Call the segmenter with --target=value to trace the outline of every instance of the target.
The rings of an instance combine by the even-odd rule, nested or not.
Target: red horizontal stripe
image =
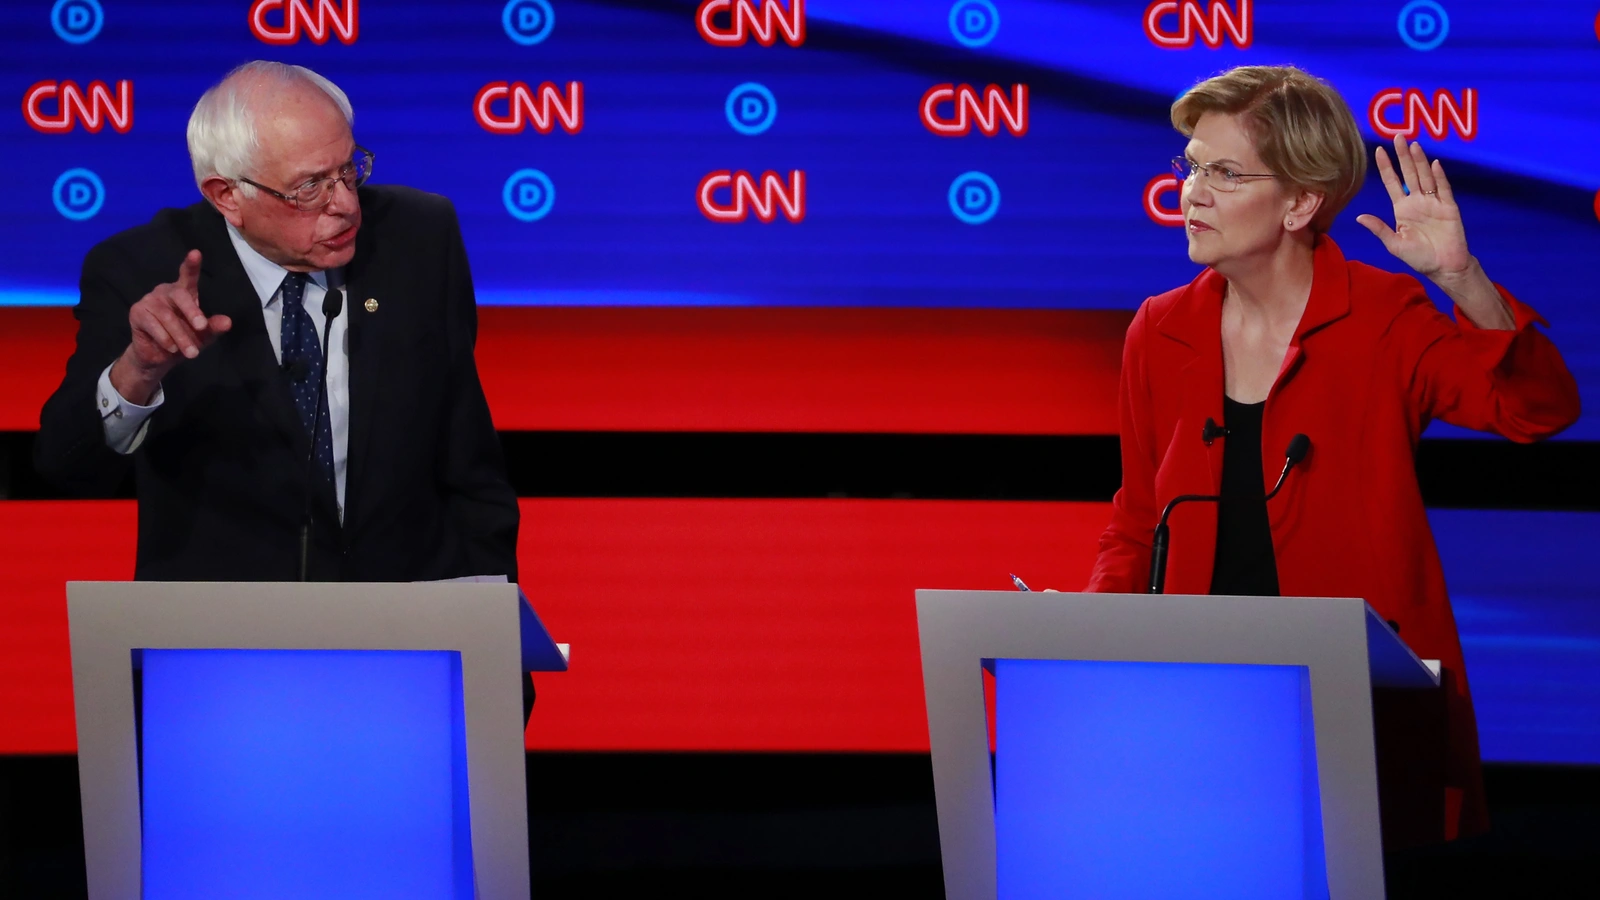
[[[60,383],[64,376],[66,363],[73,349],[77,326],[71,310],[58,308],[0,308],[0,394],[0,431],[33,431],[38,429],[40,411],[45,401]]]
[[[483,308],[477,359],[497,428],[506,430],[895,432],[922,433],[1107,434],[1116,433],[1115,394],[1122,340],[1131,313],[1094,311],[728,308]],[[40,406],[60,381],[77,325],[66,309],[4,309],[0,319],[0,430],[36,430]]]
[[[574,645],[571,672],[543,676],[528,746],[542,749],[625,750],[921,751],[927,746],[912,591],[919,587],[1008,588],[1007,572],[1016,571],[1035,587],[1077,588],[1085,582],[1108,510],[1103,504],[824,500],[524,500],[520,556],[525,588],[557,639]],[[66,580],[127,578],[132,570],[135,507],[129,502],[0,502],[0,753],[72,752],[75,748],[64,593]]]
[[[1123,334],[1132,315],[1122,312],[891,309],[494,309],[482,309],[478,362],[497,425],[501,429],[752,431],[1062,434],[1116,433],[1115,397]]]

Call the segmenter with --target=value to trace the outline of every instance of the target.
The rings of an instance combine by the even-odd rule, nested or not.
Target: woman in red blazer
[[[1333,88],[1293,67],[1237,67],[1198,85],[1173,104],[1172,123],[1190,139],[1179,168],[1190,259],[1208,267],[1191,283],[1145,301],[1126,335],[1120,389],[1121,483],[1088,590],[1143,593],[1147,588],[1152,534],[1163,506],[1181,493],[1251,495],[1255,502],[1180,505],[1172,515],[1167,592],[1361,597],[1397,626],[1418,655],[1444,662],[1449,743],[1442,834],[1451,838],[1487,829],[1475,726],[1456,626],[1415,474],[1414,455],[1423,428],[1434,418],[1526,442],[1554,435],[1579,416],[1577,387],[1552,342],[1533,326],[1539,314],[1490,281],[1467,247],[1459,211],[1441,165],[1399,137],[1394,144],[1398,173],[1381,146],[1375,161],[1394,208],[1394,229],[1370,214],[1357,218],[1401,261],[1436,284],[1456,304],[1454,321],[1436,309],[1417,280],[1347,260],[1325,231],[1363,183],[1366,154],[1354,118]],[[1286,448],[1294,434],[1308,435],[1313,448],[1270,504],[1260,500],[1282,470]]]

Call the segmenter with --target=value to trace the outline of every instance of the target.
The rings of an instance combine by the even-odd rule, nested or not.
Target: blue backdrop
[[[1509,8],[1501,2],[1362,0],[1338,5],[1290,0],[1097,0],[711,0],[704,28],[693,0],[519,0],[446,4],[409,0],[44,0],[25,0],[0,9],[0,78],[17,111],[0,125],[0,146],[13,180],[0,221],[0,304],[71,304],[83,252],[103,236],[146,220],[159,208],[197,201],[182,136],[197,96],[232,66],[255,57],[307,64],[339,82],[355,103],[357,139],[377,153],[376,178],[448,194],[459,207],[483,304],[738,304],[1124,308],[1193,276],[1180,232],[1146,212],[1146,188],[1184,144],[1165,121],[1169,101],[1195,80],[1242,61],[1298,63],[1336,84],[1374,142],[1371,101],[1388,89],[1419,91],[1430,110],[1440,89],[1462,111],[1435,138],[1403,102],[1382,110],[1381,122],[1415,125],[1455,178],[1473,248],[1492,275],[1544,312],[1587,394],[1600,379],[1589,260],[1600,258],[1595,192],[1600,180],[1600,38],[1590,0],[1548,0]],[[696,201],[701,179],[714,172],[803,174],[803,220],[713,222]],[[939,84],[1026,88],[1026,133],[937,135],[919,114],[924,93]],[[549,127],[492,132],[474,111],[479,90],[498,81],[560,92]],[[1389,207],[1375,177],[1333,231],[1349,256],[1400,269],[1353,218],[1362,210],[1388,216]],[[60,112],[69,80],[86,94],[98,79],[107,101],[131,98],[132,126]],[[510,97],[490,98],[486,119],[511,121]],[[580,85],[581,119],[566,100],[571,82]],[[1600,437],[1592,416],[1568,436]],[[934,114],[951,120],[959,106],[945,101]],[[733,193],[724,187],[711,201],[729,208]],[[30,86],[47,85],[29,111]]]

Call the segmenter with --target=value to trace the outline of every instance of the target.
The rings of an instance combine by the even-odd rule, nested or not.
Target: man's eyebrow
[[[343,168],[347,163],[342,162],[334,166],[320,170],[303,170],[295,176],[293,183],[298,184],[302,184],[311,180],[316,179],[330,177],[336,172]]]

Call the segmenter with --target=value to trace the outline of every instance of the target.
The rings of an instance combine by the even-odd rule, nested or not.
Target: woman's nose
[[[1209,206],[1212,199],[1212,192],[1209,185],[1205,184],[1205,176],[1197,175],[1184,181],[1181,194],[1181,201],[1184,206]]]

